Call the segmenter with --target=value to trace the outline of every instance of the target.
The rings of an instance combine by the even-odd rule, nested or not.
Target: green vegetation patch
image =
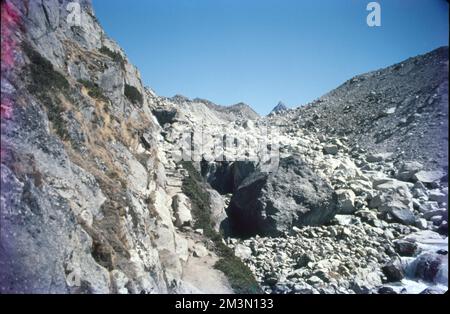
[[[29,91],[34,94],[42,92],[44,90],[53,89],[61,91],[68,91],[70,87],[69,83],[64,76],[60,73],[54,70],[54,68],[50,61],[43,57],[28,44],[24,42],[23,49],[26,54],[30,60],[30,64],[29,68],[31,76],[31,81],[28,87]]]
[[[61,101],[58,97],[58,93],[62,93],[67,97],[69,97],[70,85],[66,78],[60,73],[56,71],[50,61],[49,61],[41,55],[27,43],[23,43],[22,47],[23,50],[30,60],[28,67],[30,75],[30,80],[28,81],[27,88],[30,93],[36,96],[47,109],[47,115],[57,134],[62,140],[67,140],[69,136],[66,123],[62,117],[64,112],[64,108]]]
[[[119,52],[115,52],[105,46],[102,46],[99,50],[102,54],[106,55],[113,59],[114,61],[123,65],[125,61],[121,54]]]
[[[235,256],[233,251],[223,243],[221,235],[214,230],[211,218],[210,199],[209,194],[206,189],[202,178],[191,162],[181,162],[183,168],[187,170],[190,175],[183,180],[182,190],[185,195],[190,198],[192,206],[191,208],[194,219],[194,228],[198,229],[203,229],[204,235],[213,241],[215,248],[215,252],[220,258],[215,265],[215,268],[223,272],[227,277],[234,291],[241,294],[256,294],[263,293],[252,272],[239,258]]]
[[[109,101],[109,98],[104,95],[102,89],[96,83],[86,80],[81,79],[77,81],[80,83],[88,89],[88,95],[96,99],[101,100],[107,102]]]

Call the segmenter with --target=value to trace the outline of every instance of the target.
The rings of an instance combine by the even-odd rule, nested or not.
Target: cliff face
[[[172,198],[181,192],[181,178],[173,173],[174,186],[168,185],[166,168],[174,168],[158,144],[161,140],[160,127],[150,109],[157,98],[151,91],[144,88],[139,73],[115,42],[108,38],[95,18],[90,1],[80,1],[81,24],[77,25],[68,22],[68,0],[26,1],[2,1],[2,103],[1,174],[2,194],[1,203],[0,292],[63,293],[155,293],[200,291],[181,277],[193,242],[175,229],[173,221]],[[226,280],[220,272],[217,287],[230,291]]]

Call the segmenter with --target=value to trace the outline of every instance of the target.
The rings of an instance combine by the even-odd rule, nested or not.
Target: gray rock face
[[[115,43],[106,36],[95,17],[89,0],[81,0],[81,26],[70,26],[66,20],[68,0],[28,1],[10,0],[5,15],[16,13],[21,19],[17,25],[9,25],[8,41],[17,43],[14,66],[5,70],[2,57],[2,108],[1,123],[2,155],[1,164],[0,293],[160,293],[175,292],[186,285],[182,279],[183,264],[187,258],[186,240],[173,225],[177,221],[181,226],[190,222],[188,207],[180,198],[175,202],[176,218],[171,207],[172,196],[180,192],[175,187],[167,188],[166,168],[174,167],[167,161],[163,148],[157,145],[161,130],[150,108],[156,97],[142,86],[139,73]],[[123,92],[125,83],[134,87],[142,96],[142,106],[134,106]],[[25,106],[16,106],[9,117],[3,114],[3,98]],[[2,30],[4,9],[2,1]]]
[[[231,203],[227,210],[232,229],[237,233],[249,235],[258,233],[272,235],[288,231],[294,226],[317,225],[325,223],[332,219],[337,212],[336,201],[336,196],[332,188],[301,161],[293,157],[280,160],[279,168],[274,172],[269,174],[260,172],[256,173],[245,179],[231,199]]]

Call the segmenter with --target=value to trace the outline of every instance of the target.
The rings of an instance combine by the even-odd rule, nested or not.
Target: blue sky
[[[163,96],[184,95],[191,98],[201,97],[222,105],[231,105],[242,101],[250,105],[261,114],[266,114],[281,100],[289,107],[296,107],[312,101],[355,75],[390,65],[412,56],[428,52],[440,46],[448,45],[448,4],[446,0],[390,0],[378,1],[381,5],[381,27],[368,27],[366,23],[368,0],[146,0],[93,0],[95,12],[106,32],[124,48],[131,61],[140,69],[144,83]]]

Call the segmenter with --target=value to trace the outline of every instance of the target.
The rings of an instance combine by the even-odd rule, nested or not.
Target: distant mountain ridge
[[[209,108],[216,111],[229,114],[233,117],[237,119],[247,119],[254,120],[260,117],[258,113],[252,109],[252,107],[247,104],[240,102],[236,104],[227,106],[218,105],[206,99],[198,98],[191,99],[182,95],[176,95],[170,98],[167,98],[168,100],[178,104],[183,104],[187,103],[192,104],[198,103],[199,104],[203,104]]]

